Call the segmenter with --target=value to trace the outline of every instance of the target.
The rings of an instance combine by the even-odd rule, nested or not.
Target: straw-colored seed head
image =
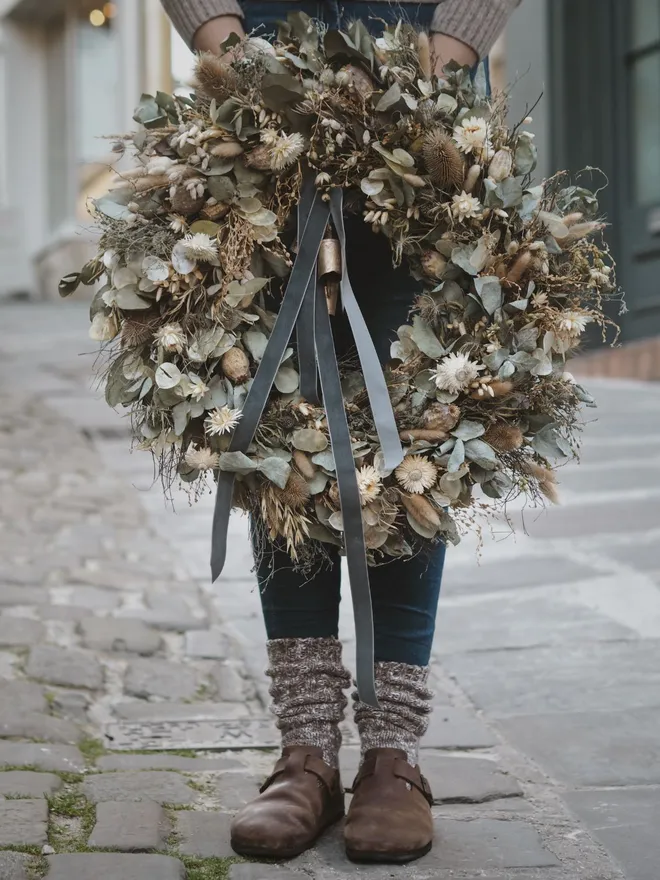
[[[131,349],[140,347],[151,341],[153,336],[153,327],[145,321],[138,318],[125,319],[122,325],[121,336],[122,347]]]
[[[421,266],[425,275],[438,280],[442,278],[445,272],[447,265],[447,260],[438,252],[434,250],[424,251],[421,257]]]
[[[302,476],[308,479],[313,478],[316,472],[316,467],[305,453],[299,450],[294,450],[293,455],[293,459]]]
[[[519,427],[502,422],[498,422],[488,428],[483,439],[498,452],[510,452],[518,449],[523,445],[524,439],[522,431]]]
[[[433,183],[443,189],[459,188],[463,183],[465,166],[463,157],[455,142],[440,128],[435,128],[425,135],[422,152],[427,171]]]
[[[264,171],[271,170],[273,157],[270,147],[265,144],[261,144],[246,154],[245,159],[247,165],[255,170]]]
[[[421,495],[408,495],[401,492],[401,499],[404,506],[411,516],[421,524],[426,527],[432,529],[438,529],[441,524],[440,517],[435,509],[425,496]]]
[[[284,504],[293,511],[301,510],[306,504],[310,497],[310,492],[307,483],[303,477],[292,469],[284,489],[275,488],[276,493],[280,500]]]
[[[224,61],[213,52],[204,52],[199,57],[195,72],[196,88],[199,93],[217,101],[224,101],[235,87],[236,83],[236,75],[234,70]]]

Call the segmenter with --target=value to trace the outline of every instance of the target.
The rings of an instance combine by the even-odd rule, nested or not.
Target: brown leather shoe
[[[380,862],[403,863],[417,859],[429,852],[433,843],[432,796],[427,780],[421,775],[419,767],[414,768],[407,762],[405,751],[389,748],[376,748],[368,751],[353,785],[353,795],[345,827],[346,854],[350,860],[360,862]]]
[[[239,855],[280,859],[293,858],[311,847],[324,830],[344,816],[344,794],[338,771],[324,762],[321,748],[304,746],[292,746],[284,748],[272,774],[262,786],[260,796],[237,814],[231,825],[231,846]]]

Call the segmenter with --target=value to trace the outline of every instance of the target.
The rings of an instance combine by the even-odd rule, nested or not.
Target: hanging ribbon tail
[[[342,258],[341,299],[351,327],[364,377],[373,418],[383,454],[383,462],[385,470],[392,471],[403,461],[404,455],[383,370],[370,334],[351,285],[347,270],[346,249],[346,237],[343,214],[343,190],[335,187],[331,192],[331,212],[334,225],[340,242]]]
[[[315,192],[306,224],[300,237],[298,252],[272,333],[244,404],[241,420],[235,430],[227,450],[246,452],[254,437],[287,346],[290,340],[306,293],[315,269],[319,248],[329,218],[330,208],[321,198],[319,193]],[[211,569],[213,581],[217,580],[223,569],[226,559],[227,535],[235,478],[235,473],[220,471],[215,503],[212,533]]]
[[[374,641],[373,616],[361,505],[350,433],[345,410],[340,377],[330,319],[326,305],[323,283],[318,283],[316,292],[315,339],[322,392],[335,464],[343,524],[344,542],[350,581],[356,633],[356,678],[359,697],[366,704],[379,708],[374,679]]]

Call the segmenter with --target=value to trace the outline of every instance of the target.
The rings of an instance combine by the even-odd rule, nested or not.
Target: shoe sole
[[[230,844],[233,850],[239,855],[254,858],[280,860],[286,860],[294,858],[312,848],[315,844],[326,831],[335,824],[345,817],[345,813],[343,812],[322,827],[314,839],[305,844],[305,846],[289,850],[280,850],[276,852],[270,849],[253,846],[244,846],[236,842],[232,837]]]
[[[348,859],[353,862],[361,863],[401,864],[414,861],[428,854],[432,848],[433,843],[432,842],[420,849],[405,853],[396,853],[368,852],[352,850],[347,847],[346,854]]]

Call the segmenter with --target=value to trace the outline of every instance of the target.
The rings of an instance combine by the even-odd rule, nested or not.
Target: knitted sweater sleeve
[[[194,36],[199,28],[210,20],[225,15],[234,15],[239,17],[243,15],[240,4],[237,0],[161,0],[164,9],[174,26],[188,46],[192,48]]]
[[[468,45],[476,52],[480,59],[486,57],[515,8],[520,4],[521,0],[444,0],[436,8],[432,24],[432,31],[445,34],[455,38]]]

